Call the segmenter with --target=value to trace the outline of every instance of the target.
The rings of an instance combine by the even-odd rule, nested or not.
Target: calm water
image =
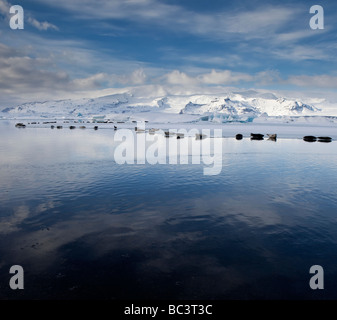
[[[204,164],[167,165],[161,164],[118,165],[114,160],[114,153],[117,143],[113,141],[114,132],[110,130],[86,130],[16,129],[13,124],[1,121],[0,129],[0,299],[82,299],[86,298],[109,299],[337,299],[337,143],[308,143],[301,140],[256,141],[222,138],[222,170],[219,175],[204,176]],[[13,291],[9,287],[9,267],[20,264],[25,270],[25,289]],[[321,265],[324,269],[324,290],[311,290],[309,286],[311,265]]]

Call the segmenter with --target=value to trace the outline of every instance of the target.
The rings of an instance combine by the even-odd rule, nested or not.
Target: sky
[[[302,0],[296,1],[214,0],[11,0],[0,0],[0,107],[26,102],[97,96],[122,91],[132,87],[173,94],[210,92],[233,88],[298,91],[331,93],[337,91],[337,2],[329,0],[315,1]],[[24,29],[11,30],[9,22],[13,15],[8,11],[12,5],[20,5],[24,10]],[[311,29],[309,23],[314,14],[309,12],[312,5],[321,5],[324,10],[324,29]]]

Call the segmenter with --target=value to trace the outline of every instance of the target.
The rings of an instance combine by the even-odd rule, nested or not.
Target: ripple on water
[[[90,288],[99,297],[135,298],[150,297],[240,298],[265,297],[273,298],[300,297],[308,290],[308,279],[298,275],[308,276],[308,268],[314,264],[323,264],[330,270],[336,265],[337,225],[337,151],[330,146],[310,145],[301,141],[279,140],[272,145],[267,141],[237,141],[233,139],[224,140],[222,172],[210,177],[203,174],[204,165],[117,165],[111,156],[114,146],[109,135],[96,132],[95,139],[82,140],[80,134],[72,135],[67,131],[53,137],[51,146],[48,131],[43,139],[28,132],[21,145],[19,133],[11,137],[11,144],[0,140],[0,150],[7,150],[0,163],[0,199],[1,203],[0,226],[0,253],[3,261],[31,266],[27,274],[40,274],[36,279],[36,292],[31,294],[31,298],[40,298],[43,291],[49,297],[61,297],[66,290],[69,297],[91,297]],[[76,285],[70,279],[76,279],[84,291],[67,291]],[[67,278],[67,282],[51,276],[61,273]],[[93,282],[90,277],[94,269],[100,271]],[[337,298],[336,289],[326,293],[331,298]],[[330,272],[331,281],[337,281],[337,273]],[[53,288],[53,293],[45,287],[45,282]],[[276,286],[283,287],[282,291],[273,290]]]

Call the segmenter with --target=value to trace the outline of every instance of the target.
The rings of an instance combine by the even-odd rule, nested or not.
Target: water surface
[[[308,143],[298,139],[280,139],[276,142],[243,140],[238,142],[233,138],[222,138],[222,161],[222,170],[219,175],[207,176],[203,174],[204,164],[147,164],[119,165],[114,160],[114,152],[117,145],[113,138],[114,130],[55,130],[39,128],[15,129],[12,123],[1,121],[0,126],[0,299],[266,299],[337,299],[337,143]],[[9,269],[13,265],[21,265],[25,271],[25,290],[14,291],[9,288]],[[325,290],[312,290],[309,286],[311,265],[321,265],[325,272]]]

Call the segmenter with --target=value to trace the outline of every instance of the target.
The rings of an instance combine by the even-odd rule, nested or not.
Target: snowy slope
[[[217,119],[221,121],[237,121],[257,118],[260,116],[266,117],[271,116],[287,116],[320,115],[322,111],[312,104],[307,104],[295,99],[287,99],[282,97],[278,97],[271,93],[260,93],[253,91],[246,91],[238,93],[233,92],[217,95],[168,95],[155,97],[153,96],[142,96],[137,92],[130,91],[122,94],[115,94],[92,99],[85,98],[74,100],[64,100],[50,101],[26,103],[15,107],[3,109],[0,116],[8,118],[24,116],[35,117],[90,117],[94,115],[103,115],[107,116],[121,114],[150,113],[175,114],[194,115],[206,118],[210,120]]]

